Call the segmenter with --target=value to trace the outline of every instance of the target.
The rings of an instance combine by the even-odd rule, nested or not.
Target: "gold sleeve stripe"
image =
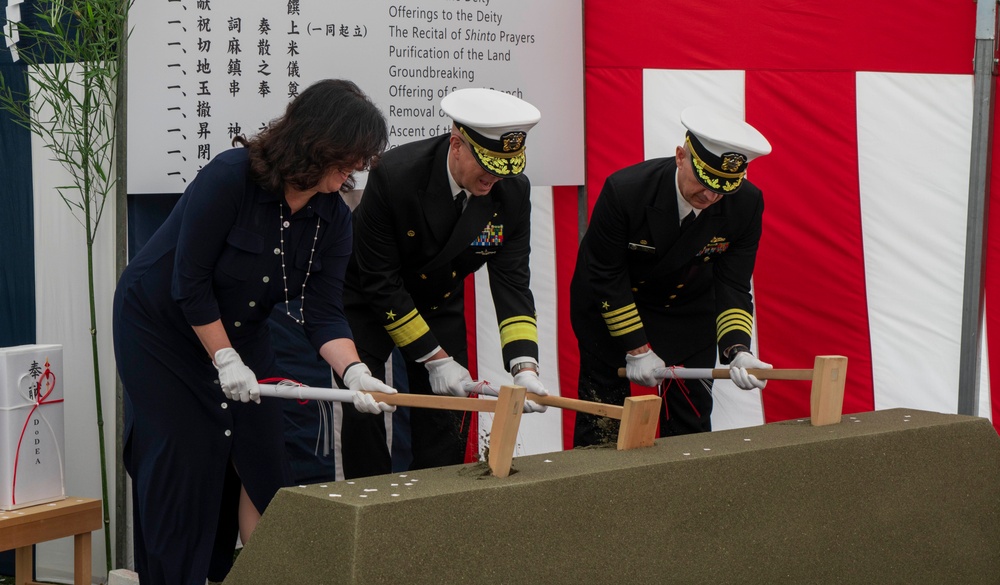
[[[634,303],[633,303],[615,310],[607,312],[602,314],[610,333],[612,337],[622,336],[642,328],[643,324]]]
[[[500,331],[501,345],[503,347],[512,342],[517,341],[529,341],[538,344],[538,338],[537,327],[535,318],[527,316],[517,316],[502,321],[499,326]]]
[[[636,317],[637,318],[622,325],[623,328],[613,329],[609,329],[612,337],[619,337],[643,328],[643,325],[640,319]],[[624,327],[626,325],[631,325],[627,327]]]
[[[717,340],[721,340],[725,335],[733,331],[740,331],[744,332],[748,335],[752,335],[753,319],[751,314],[746,311],[739,309],[732,309],[721,313],[717,319]]]
[[[627,305],[615,310],[603,313],[602,312],[602,316],[606,321],[612,318],[626,313],[637,312],[635,304],[631,303],[632,304]]]
[[[398,347],[403,347],[415,341],[429,332],[429,328],[425,321],[415,308],[402,318],[395,322],[385,327],[393,341]]]

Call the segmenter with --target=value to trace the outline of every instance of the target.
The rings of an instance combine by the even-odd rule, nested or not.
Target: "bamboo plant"
[[[86,240],[90,325],[104,515],[104,530],[107,572],[111,571],[110,519],[103,411],[102,406],[96,314],[93,246],[109,194],[114,194],[118,175],[114,158],[119,102],[118,90],[127,36],[127,17],[131,0],[37,0],[21,5],[28,10],[23,22],[16,24],[20,38],[16,46],[28,81],[26,94],[12,88],[24,86],[0,77],[0,107],[17,123],[39,137],[53,156],[71,176],[71,183],[57,188],[58,194],[83,229]],[[13,37],[9,22],[3,33]]]

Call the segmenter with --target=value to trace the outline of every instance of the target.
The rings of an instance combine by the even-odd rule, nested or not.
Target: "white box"
[[[0,348],[0,510],[11,510],[58,500],[65,499],[63,454],[65,443],[63,389],[66,382],[63,376],[62,345],[28,345]]]

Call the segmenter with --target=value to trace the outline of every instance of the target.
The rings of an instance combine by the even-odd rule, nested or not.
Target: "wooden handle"
[[[525,399],[529,400],[541,405],[561,408],[594,415],[622,420],[623,412],[622,406],[601,403],[550,395],[542,396],[528,393]]]
[[[368,392],[376,401],[395,406],[418,407],[422,408],[484,412],[495,412],[497,402],[493,400],[482,400],[475,398],[433,395],[410,394],[406,393],[389,394],[378,392]]]
[[[812,380],[813,374],[813,369],[764,369],[750,368],[746,371],[760,380]],[[726,368],[707,369],[707,367],[699,378],[704,379],[730,379],[730,370]],[[626,377],[626,372],[625,368],[618,368],[618,375],[621,379]],[[678,379],[684,376],[677,376]]]

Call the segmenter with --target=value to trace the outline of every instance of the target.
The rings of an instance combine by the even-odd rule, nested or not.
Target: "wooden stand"
[[[70,497],[58,502],[39,505],[7,512],[0,512],[0,550],[15,549],[15,585],[38,585],[32,578],[32,546],[38,543],[71,536],[74,536],[74,585],[90,585],[92,573],[91,550],[91,532],[103,528],[101,500]]]

